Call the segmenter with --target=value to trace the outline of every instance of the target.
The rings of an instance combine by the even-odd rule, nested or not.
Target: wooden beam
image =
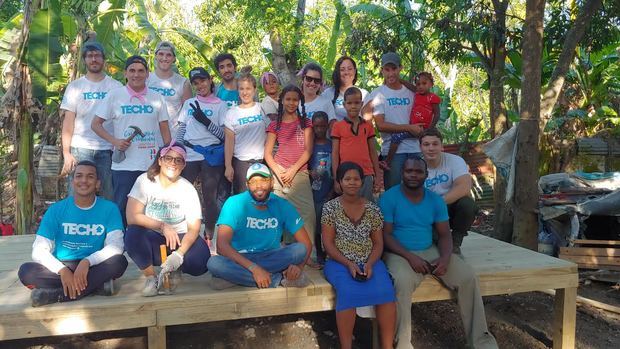
[[[553,349],[574,349],[575,347],[576,310],[577,287],[570,287],[572,288],[557,289],[555,297],[554,306],[553,342]]]
[[[598,256],[620,257],[620,248],[614,248],[610,247],[606,248],[582,247],[560,247],[560,255]]]
[[[166,349],[166,326],[152,326],[148,328],[148,349]]]
[[[597,245],[609,245],[620,246],[620,240],[596,240],[580,239],[579,239],[571,241],[575,244],[582,245],[586,244]]]

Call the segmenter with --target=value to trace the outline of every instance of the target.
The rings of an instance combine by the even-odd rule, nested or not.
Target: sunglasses
[[[175,157],[167,155],[161,157],[164,163],[169,164],[181,165],[185,164],[185,160],[181,157]]]
[[[305,81],[309,83],[313,82],[318,85],[322,84],[322,79],[320,78],[315,78],[308,76],[304,76]]]

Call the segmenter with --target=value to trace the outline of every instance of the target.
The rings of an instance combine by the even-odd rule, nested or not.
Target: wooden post
[[[166,326],[152,326],[148,328],[148,349],[166,349]]]
[[[557,289],[555,297],[554,306],[553,342],[553,349],[573,349],[575,346],[576,309],[577,287],[569,287],[571,288]]]

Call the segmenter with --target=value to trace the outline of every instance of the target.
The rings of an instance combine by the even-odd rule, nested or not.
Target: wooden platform
[[[72,334],[147,327],[149,348],[165,348],[165,326],[330,310],[334,308],[334,293],[319,271],[311,271],[312,286],[301,289],[290,288],[260,289],[237,287],[221,291],[213,291],[207,286],[206,277],[193,277],[184,275],[184,281],[175,295],[146,298],[140,295],[144,280],[136,266],[132,262],[123,277],[116,282],[121,291],[114,297],[92,296],[76,302],[62,303],[36,308],[30,306],[30,291],[23,287],[17,277],[18,265],[30,260],[31,244],[34,236],[0,237],[0,340]],[[544,255],[471,232],[463,242],[462,250],[466,260],[473,266],[479,276],[482,295],[496,295],[550,289],[556,289],[554,335],[554,348],[574,348],[576,305],[575,300],[578,283],[577,264]],[[413,302],[419,302],[450,299],[454,296],[429,276],[413,295]]]

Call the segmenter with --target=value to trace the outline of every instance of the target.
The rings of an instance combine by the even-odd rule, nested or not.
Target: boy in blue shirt
[[[327,138],[328,120],[328,115],[322,111],[318,111],[312,115],[312,121],[314,136],[314,144],[312,156],[309,162],[309,166],[314,205],[317,218],[317,222],[321,222],[321,217],[323,205],[333,197],[333,180],[331,175],[332,161],[332,144],[331,140]],[[316,224],[315,233],[315,240],[317,255],[317,260],[320,265],[324,264],[326,255],[322,248],[321,237],[321,224]]]
[[[304,228],[304,222],[294,207],[286,200],[271,193],[273,186],[273,177],[268,167],[257,162],[249,168],[246,176],[248,190],[230,197],[224,204],[217,223],[217,250],[219,255],[212,256],[207,263],[208,268],[214,277],[213,288],[220,289],[234,284],[251,287],[265,288],[278,286],[305,287],[308,282],[303,272],[303,268],[312,248],[310,240]],[[285,246],[281,245],[283,231],[291,232],[296,242]]]
[[[122,276],[128,263],[123,254],[123,225],[118,207],[112,202],[96,196],[96,192],[100,185],[96,166],[93,162],[86,160],[79,162],[76,166],[72,182],[74,194],[52,205],[45,213],[33,244],[32,258],[34,262],[25,263],[20,268],[18,275],[22,283],[32,290],[31,298],[33,307],[59,302],[76,300],[100,290],[107,296],[114,293],[112,280]]]

